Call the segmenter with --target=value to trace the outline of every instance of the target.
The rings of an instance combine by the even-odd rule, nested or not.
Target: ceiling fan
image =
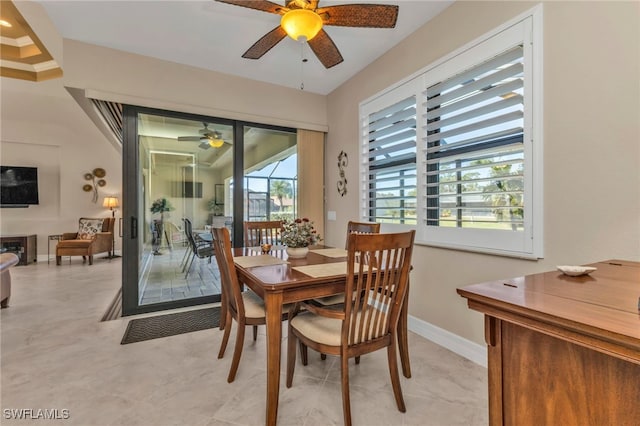
[[[241,57],[249,59],[258,59],[288,35],[295,40],[305,39],[314,53],[326,68],[330,68],[342,62],[343,58],[335,44],[326,32],[322,29],[323,25],[349,27],[394,28],[397,20],[399,6],[395,5],[367,4],[349,4],[324,7],[318,7],[319,0],[285,0],[286,7],[266,0],[215,0],[222,3],[245,7],[275,14],[282,15],[281,24],[265,35],[250,47]]]
[[[200,142],[199,146],[201,149],[218,148],[222,147],[225,143],[229,144],[231,143],[223,139],[221,133],[213,129],[213,130],[208,128],[208,123],[203,122],[203,128],[198,131],[199,135],[197,136],[182,136],[178,137],[178,141],[191,141]]]

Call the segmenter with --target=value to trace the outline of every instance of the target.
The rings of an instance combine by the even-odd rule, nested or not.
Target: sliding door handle
[[[136,217],[132,216],[131,217],[131,222],[130,220],[131,226],[130,231],[131,239],[137,239],[138,227],[138,222]]]

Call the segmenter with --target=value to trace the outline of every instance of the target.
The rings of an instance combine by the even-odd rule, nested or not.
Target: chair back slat
[[[415,230],[403,233],[369,234],[351,233],[348,238],[347,279],[344,295],[356,295],[352,300],[345,296],[345,317],[342,339],[350,346],[364,343],[390,335],[396,328],[408,284]]]
[[[221,228],[212,228],[214,250],[216,254],[216,259],[220,273],[220,278],[222,286],[222,292],[226,295],[227,303],[227,307],[237,314],[241,317],[245,317],[243,298],[242,300],[241,286],[238,280],[231,250],[231,243],[229,231],[226,227]]]
[[[345,249],[348,249],[348,236],[353,233],[368,234],[375,233],[379,233],[381,224],[374,222],[361,222],[349,221],[347,228],[347,239],[345,243]]]
[[[258,246],[266,243],[274,245],[281,244],[281,235],[282,221],[244,221],[244,246],[247,247]]]

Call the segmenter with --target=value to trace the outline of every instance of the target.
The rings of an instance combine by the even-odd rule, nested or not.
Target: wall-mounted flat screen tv
[[[14,207],[34,205],[39,204],[38,187],[38,170],[34,167],[0,166],[0,206],[5,207]]]

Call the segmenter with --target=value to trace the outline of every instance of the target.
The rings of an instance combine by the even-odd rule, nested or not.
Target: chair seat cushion
[[[202,257],[206,257],[213,256],[214,254],[214,250],[212,246],[208,245],[204,246],[201,246],[197,248],[197,255],[202,258]]]
[[[72,240],[62,240],[58,242],[57,247],[60,248],[88,248],[94,242],[93,240],[81,239],[74,239]]]
[[[248,318],[265,318],[265,309],[263,300],[251,290],[242,293],[244,303],[245,311],[245,316]],[[293,304],[284,304],[282,310],[284,315],[288,315],[288,313]]]
[[[301,334],[316,342],[331,346],[340,346],[341,342],[341,329],[343,321],[339,319],[329,318],[324,317],[307,312],[302,312],[295,317],[290,321],[290,325]]]
[[[335,295],[312,299],[315,301],[320,304],[324,306],[330,306],[334,305],[343,304],[345,301],[345,297],[344,293],[340,293]],[[354,291],[353,298],[354,301],[357,295]]]
[[[242,293],[243,301],[244,301],[245,315],[248,318],[265,318],[265,310],[263,300],[252,291],[246,291]]]
[[[329,318],[309,312],[303,312],[292,319],[290,323],[293,328],[301,334],[316,342],[332,346],[341,346],[341,334],[343,321],[339,319]],[[382,321],[383,325],[387,320],[387,312],[375,309],[367,314],[378,318],[378,322],[373,321],[369,324],[371,337],[380,334],[380,330],[374,331],[374,327],[378,327]],[[356,321],[358,321],[363,312],[358,312]],[[361,340],[362,335],[356,340]],[[386,330],[382,330],[383,335]]]
[[[320,304],[325,306],[329,306],[344,303],[345,296],[344,293],[313,299],[316,301]]]

